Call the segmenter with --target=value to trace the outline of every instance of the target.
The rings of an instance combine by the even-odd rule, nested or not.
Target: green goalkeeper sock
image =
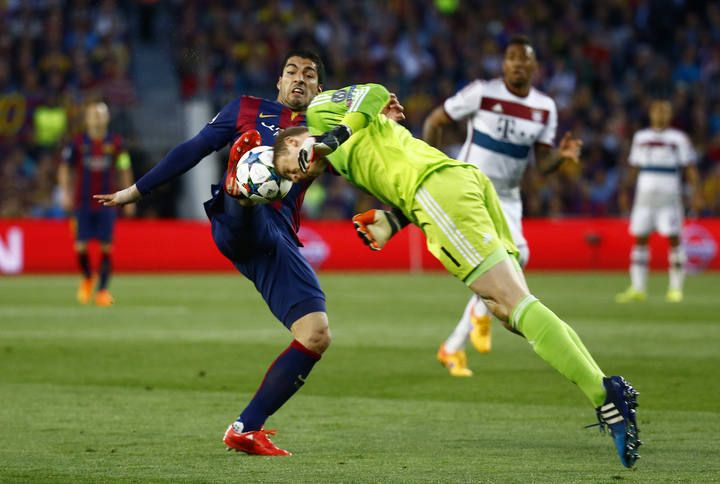
[[[527,295],[514,309],[511,316],[511,322],[528,340],[536,353],[554,368],[571,381],[579,386],[581,390],[596,408],[604,403],[606,394],[603,384],[603,373],[592,358],[573,330],[565,323],[533,296]]]

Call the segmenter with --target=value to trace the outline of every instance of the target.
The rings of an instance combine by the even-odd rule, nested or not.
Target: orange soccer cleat
[[[108,307],[114,304],[114,299],[110,293],[107,289],[99,290],[95,296],[95,305],[102,307]]]
[[[93,281],[92,278],[83,278],[80,283],[77,290],[76,294],[76,298],[79,304],[87,305],[90,300],[92,292]]]
[[[467,358],[464,350],[462,350],[452,353],[446,351],[444,343],[442,344],[439,349],[436,356],[439,362],[448,369],[451,376],[460,377],[468,377],[473,375],[473,373],[467,366]]]
[[[262,429],[255,431],[242,432],[242,423],[235,422],[229,426],[224,435],[223,441],[228,447],[228,451],[233,450],[246,453],[252,455],[279,456],[288,456],[292,455],[289,451],[279,448],[270,440],[269,436],[277,434],[275,430],[266,430]]]
[[[470,318],[472,326],[472,329],[470,333],[470,340],[478,352],[483,353],[487,353],[491,351],[491,319],[489,315],[476,316],[473,311]]]

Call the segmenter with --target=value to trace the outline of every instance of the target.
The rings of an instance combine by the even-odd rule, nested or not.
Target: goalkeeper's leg
[[[470,285],[471,289],[487,303],[490,310],[500,319],[508,323],[510,329],[522,333],[532,346],[535,352],[549,364],[572,382],[577,384],[586,397],[597,407],[604,402],[606,393],[603,383],[604,375],[573,330],[538,300],[529,293],[523,277],[516,269],[508,257],[475,279]]]

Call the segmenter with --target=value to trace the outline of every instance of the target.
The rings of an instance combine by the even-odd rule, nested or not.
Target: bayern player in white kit
[[[529,249],[522,230],[522,203],[520,193],[520,184],[528,163],[533,159],[541,173],[550,173],[566,161],[578,163],[582,142],[566,132],[557,150],[553,150],[557,126],[557,113],[555,102],[548,96],[532,87],[532,77],[538,67],[534,50],[525,36],[511,38],[505,51],[502,69],[503,77],[491,80],[476,80],[448,99],[431,113],[424,123],[423,138],[433,146],[442,147],[442,128],[456,122],[465,122],[467,126],[467,137],[457,159],[473,164],[490,178],[496,190],[515,243],[520,252],[520,263],[523,267],[529,259]],[[467,366],[465,347],[468,337],[479,352],[489,352],[491,347],[490,313],[482,301],[474,295],[468,303],[458,324],[452,334],[440,347],[437,357],[453,376],[471,376],[472,372]]]
[[[681,243],[681,233],[683,222],[683,212],[682,173],[693,190],[697,188],[699,176],[695,166],[696,154],[686,134],[679,130],[670,127],[672,116],[672,104],[666,100],[656,99],[651,102],[649,110],[650,127],[637,131],[633,138],[629,160],[630,165],[636,169],[637,181],[629,229],[635,240],[630,256],[631,263],[630,267],[631,287],[616,296],[616,301],[622,303],[646,300],[646,284],[650,256],[648,241],[650,234],[655,231],[668,238],[670,245],[668,256],[669,266],[669,285],[666,297],[667,302],[680,302],[683,298],[683,290],[685,255]]]

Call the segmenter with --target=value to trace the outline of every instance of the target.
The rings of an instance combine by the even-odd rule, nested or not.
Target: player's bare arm
[[[566,162],[577,164],[580,162],[580,156],[583,143],[579,138],[575,138],[570,132],[566,132],[559,144],[557,150],[553,150],[549,145],[538,143],[535,145],[534,150],[536,163],[541,173],[545,174],[549,174],[553,172]]]
[[[93,198],[97,200],[102,206],[121,206],[139,201],[143,196],[134,184],[126,188],[111,194],[99,194],[93,195]]]
[[[133,176],[131,167],[127,167],[119,170],[119,177],[121,186],[130,186],[134,183]],[[127,217],[131,217],[135,216],[136,210],[136,204],[127,204],[123,206],[123,214]]]
[[[442,147],[442,139],[443,129],[454,122],[445,111],[444,106],[437,106],[426,119],[423,126],[423,140],[435,147]]]
[[[69,167],[64,163],[60,163],[58,170],[58,181],[61,191],[61,202],[63,210],[67,212],[71,211],[73,208],[73,203],[71,191],[71,177]]]

